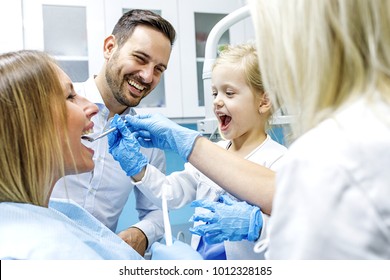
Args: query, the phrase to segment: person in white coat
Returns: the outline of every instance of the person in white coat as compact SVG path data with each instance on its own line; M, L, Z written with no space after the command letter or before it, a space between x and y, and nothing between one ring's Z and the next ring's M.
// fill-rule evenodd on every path
M390 259L390 142L390 33L390 2L378 0L334 1L323 0L315 1L251 0L250 4L254 22L261 70L265 87L274 105L283 105L288 113L295 117L292 129L296 139L289 148L284 166L276 173L276 190L271 219L268 258L273 259Z
M212 93L214 97L214 112L219 122L219 131L223 138L227 139L216 144L231 153L276 171L281 163L287 148L274 141L266 132L268 121L271 115L271 105L268 97L263 88L258 66L257 52L253 44L243 44L235 46L227 46L220 54L213 67L212 74ZM223 187L218 185L189 163L186 163L183 171L175 172L170 175L166 176L153 166L148 165L142 169L140 173L132 175L134 183L141 192L152 200L155 204L160 205L163 191L167 191L166 195L169 208L174 209L180 208L195 200L204 199L211 201L216 201L224 194L228 194L231 200L239 201L234 195L229 195ZM215 239L209 236L205 238L198 235L193 235L192 246L200 252L204 259L260 259L264 256L253 252L254 240L243 240L235 238ZM263 226L257 229L255 240L264 236L267 217L270 212L268 205L258 205L264 213L259 218ZM264 189L258 196L269 197L268 189ZM119 163L127 164L120 154ZM132 127L132 121L126 117L131 131ZM196 212L204 210L196 207ZM196 226L192 232L197 233ZM195 226L200 224L196 221ZM242 186L244 192L245 186Z

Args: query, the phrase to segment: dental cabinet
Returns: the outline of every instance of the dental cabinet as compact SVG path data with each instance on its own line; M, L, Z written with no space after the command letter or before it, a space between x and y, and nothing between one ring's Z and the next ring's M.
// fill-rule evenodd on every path
M9 14L7 22L2 23L3 29L9 29L0 31L1 37L12 35L12 43L6 43L10 40L3 40L0 50L2 52L24 48L44 50L55 56L61 66L75 82L84 81L92 74L98 73L103 63L103 56L102 51L104 38L110 34L115 24L122 14L130 9L140 8L152 10L160 14L174 26L177 32L177 38L173 48L167 71L165 72L159 85L154 92L144 99L136 110L140 113L153 113L158 112L182 122L194 122L198 119L205 117L205 90L211 93L211 89L204 89L202 77L206 40L211 30L222 18L246 4L246 0L68 0L19 0L12 3L0 3L0 9L2 13ZM237 43L253 39L253 30L250 19L238 23L225 32L221 38L218 44Z

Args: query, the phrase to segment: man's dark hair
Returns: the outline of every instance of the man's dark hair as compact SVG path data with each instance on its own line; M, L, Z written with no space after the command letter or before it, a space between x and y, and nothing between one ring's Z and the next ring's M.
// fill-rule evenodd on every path
M176 36L176 32L173 26L169 22L159 15L149 10L134 9L127 12L121 17L115 26L112 32L112 36L113 34L117 40L118 46L121 47L128 39L132 34L136 26L140 25L144 25L149 26L162 33L170 40L171 45L173 45Z

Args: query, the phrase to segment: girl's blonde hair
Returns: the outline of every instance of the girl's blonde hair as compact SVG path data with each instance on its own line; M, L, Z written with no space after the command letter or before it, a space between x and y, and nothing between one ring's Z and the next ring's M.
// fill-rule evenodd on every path
M24 50L0 55L0 116L1 120L0 125L0 202L8 201L34 204L47 207L48 198L55 180L64 175L63 148L60 139L62 135L66 140L66 107L63 89L59 80L58 71L55 61L43 52Z
M284 105L288 113L296 117L296 121L292 131L298 136L333 114L346 104L362 96L370 98L379 90L382 98L390 102L389 80L390 70L390 1L384 0L319 0L315 1L251 0L250 4L256 32L257 45L259 52L259 60L265 86L274 106Z
M238 70L243 72L246 79L246 82L253 92L261 96L264 94L264 90L262 78L260 73L258 57L256 48L254 44L246 43L248 44L232 45L226 45L220 50L218 58L215 61L212 68L213 69L217 66L228 64L229 66L236 65Z
M267 98L263 84L262 77L260 72L259 63L256 47L253 43L244 43L243 44L233 45L225 45L220 49L218 58L215 61L213 65L212 70L216 67L226 65L232 66L236 66L237 70L243 73L246 83L249 87L254 95L256 99ZM272 114L272 110L268 110L268 111L264 113L265 120L264 127L267 131L270 127L269 121Z

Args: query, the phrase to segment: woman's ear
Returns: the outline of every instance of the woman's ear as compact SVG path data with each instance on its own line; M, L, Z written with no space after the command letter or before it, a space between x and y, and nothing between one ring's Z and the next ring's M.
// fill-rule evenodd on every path
M104 44L103 46L104 50L103 51L104 57L107 61L109 59L116 48L117 47L116 40L114 35L110 35L104 40Z
M272 106L269 98L267 93L264 93L261 99L259 106L259 111L260 115L266 113L270 111L271 107Z

